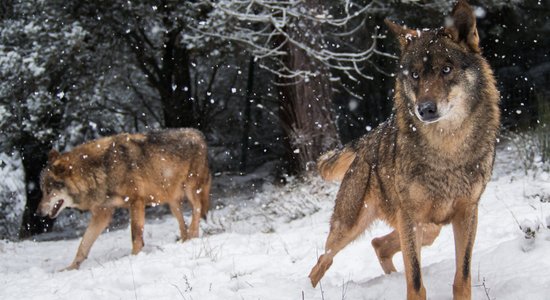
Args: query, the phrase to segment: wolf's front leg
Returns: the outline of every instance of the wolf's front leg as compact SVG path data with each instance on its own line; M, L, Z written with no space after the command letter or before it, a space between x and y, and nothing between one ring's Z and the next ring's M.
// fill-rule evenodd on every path
M136 254L140 252L144 245L143 237L143 233L145 220L145 202L140 199L138 199L130 205L130 211L131 226L132 248L132 254Z
M325 253L319 257L317 264L314 266L309 275L313 287L315 287L328 269L331 266L334 256L367 229L377 218L377 210L373 207L369 207L363 206L360 211L356 219L352 221L350 226L350 220L342 220L341 218L345 217L335 213L332 217L330 230L325 247Z
M426 291L423 285L421 271L420 254L423 232L422 227L415 223L409 215L402 208L398 215L398 226L400 242L400 246L402 251L407 285L407 300L420 299L426 299Z
M80 244L75 258L73 262L68 267L59 271L73 270L79 268L81 263L86 259L89 253L91 247L97 238L110 222L111 221L114 210L113 208L109 208L101 207L91 211L92 215L90 222L85 232Z
M478 207L476 203L465 207L460 207L452 221L455 243L456 266L455 275L453 286L453 299L471 299L471 262L472 250L475 239L477 226L477 217Z

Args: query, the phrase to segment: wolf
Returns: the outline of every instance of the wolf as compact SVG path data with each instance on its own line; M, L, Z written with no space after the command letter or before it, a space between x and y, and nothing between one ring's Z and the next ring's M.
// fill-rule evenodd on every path
M455 242L456 266L453 287L453 299L471 299L471 256L476 233L479 200L491 176L500 124L499 95L491 68L481 54L475 16L467 1L459 1L454 7L444 26L436 29L413 30L385 19L391 32L396 36L400 46L399 70L396 77L393 114L373 131L337 150L331 151L319 158L318 168L325 179L342 180L337 196L324 251L308 276L314 288L330 266L336 254L363 232L377 219L381 219L395 229L392 233L372 241L382 267L386 273L395 271L391 256L400 250L403 254L407 288L407 299L427 299L420 267L420 252L422 245L430 245L437 236L442 225L452 224Z
M77 269L87 257L93 243L110 222L115 208L128 208L130 212L132 249L132 254L137 254L143 247L143 228L145 220L145 206L167 203L179 224L181 241L198 236L200 216L206 219L206 214L209 208L209 200L211 177L208 164L207 147L203 133L194 129L184 128L155 131L143 134L120 134L91 141L78 146L71 151L61 154L55 150L51 150L48 156L48 163L41 173L40 186L43 195L37 211L38 215L56 218L64 208L70 207L85 211L91 211L91 219L83 237L74 260L65 270ZM191 226L188 233L182 214L182 206L185 197L193 208Z

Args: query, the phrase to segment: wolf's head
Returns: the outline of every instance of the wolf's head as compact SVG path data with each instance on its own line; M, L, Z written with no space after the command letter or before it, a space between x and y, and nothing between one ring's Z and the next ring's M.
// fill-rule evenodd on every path
M469 114L479 98L474 96L479 90L479 79L481 75L480 65L484 59L480 56L479 41L476 25L476 19L472 9L465 1L459 1L446 21L444 27L436 29L413 30L396 24L386 19L386 23L399 40L401 51L401 56L397 78L397 88L403 98L405 109L424 124L437 123L445 127L455 128L459 126Z
M37 213L42 216L48 216L55 219L64 208L74 206L74 201L72 196L71 196L66 182L72 173L72 167L67 157L54 150L51 150L48 156L48 165L42 170L40 180L40 186L43 196L38 206Z

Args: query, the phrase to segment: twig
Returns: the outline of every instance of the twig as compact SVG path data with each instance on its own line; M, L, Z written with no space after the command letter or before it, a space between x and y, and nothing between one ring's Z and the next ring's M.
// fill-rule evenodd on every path
M136 287L134 274L133 269L132 262L130 257L128 257L130 265L131 272L133 284L134 291L134 295L136 300L138 299L137 294L137 292Z
M349 283L351 275L348 275L348 280L346 281L345 282L343 278L342 281L342 298L340 299L345 300L347 292L347 290Z
M186 298L182 292L177 285L170 283L170 284L176 288L180 294L183 299L186 300Z
M484 289L485 295L486 295L488 300L491 300L491 297L489 295L489 290L491 289L487 288L487 287L485 283L485 278L483 278L482 283L482 285Z
M522 230L522 228L518 220L514 214L508 206L504 201L501 201L501 199L497 196L499 195L495 195L496 199L499 200L499 202L503 203L505 207L510 213L517 224L520 230Z

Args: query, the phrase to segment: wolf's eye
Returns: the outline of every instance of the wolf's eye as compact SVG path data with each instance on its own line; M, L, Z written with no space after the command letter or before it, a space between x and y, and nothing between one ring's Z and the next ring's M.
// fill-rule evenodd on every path
M58 190L63 188L64 186L65 185L61 182L54 181L56 182L52 182L49 187L50 191L56 189Z
M445 74L449 74L451 71L451 67L449 66L444 66L442 69L442 73Z
M414 70L411 74L412 78L414 79L418 79L419 77L419 76L418 72L414 72Z

